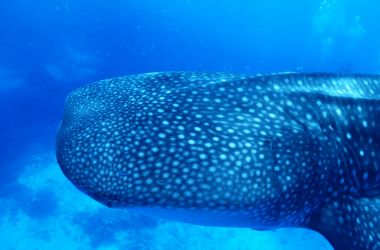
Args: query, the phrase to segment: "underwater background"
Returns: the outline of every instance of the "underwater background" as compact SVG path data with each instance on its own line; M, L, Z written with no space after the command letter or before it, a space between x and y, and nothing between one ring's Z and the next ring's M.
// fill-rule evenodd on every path
M71 90L89 82L115 76L156 71L179 70L204 71L227 71L253 73L292 71L303 72L380 73L380 1L370 0L154 0L25 0L9 1L1 0L0 5L0 186L0 249L229 249L284 249L288 250L309 249L332 249L324 238L315 232L303 229L284 229L273 231L255 231L250 229L216 228L182 224L133 213L125 210L105 208L77 190L62 174L55 160L55 137L59 122L62 117L65 97Z

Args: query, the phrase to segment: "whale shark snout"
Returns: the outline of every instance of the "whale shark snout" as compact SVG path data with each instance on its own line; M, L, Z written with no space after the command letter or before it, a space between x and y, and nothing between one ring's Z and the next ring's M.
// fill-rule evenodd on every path
M352 219L346 208L355 207L355 214L366 203L376 204L373 210L363 208L363 213L354 216L378 218L378 200L380 196L376 176L380 175L376 167L380 162L375 152L379 147L380 135L373 132L380 116L373 107L379 107L378 80L371 76L340 76L325 74L284 74L263 76L216 73L169 72L128 76L105 80L81 87L69 95L66 102L64 117L57 136L57 160L63 172L74 185L96 200L110 207L123 207L189 223L217 226L249 227L259 229L268 229L282 227L307 227L319 231L338 249L377 249L379 243L350 242L351 229L347 226L337 231L332 231L342 220L351 223ZM356 232L364 237L367 226L357 228ZM371 223L380 227L380 220L373 219ZM347 237L347 243L343 243L338 239ZM356 200L355 196L363 198L372 200ZM376 87L369 88L369 82Z

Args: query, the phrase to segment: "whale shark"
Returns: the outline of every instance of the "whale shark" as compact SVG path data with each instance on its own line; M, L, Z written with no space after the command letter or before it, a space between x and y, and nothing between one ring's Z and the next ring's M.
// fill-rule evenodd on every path
M77 188L97 201L111 208L124 208L183 222L209 226L250 228L257 230L298 227L317 231L327 239L335 249L380 250L380 76L361 74L305 73L288 73L253 75L249 74L194 72L158 72L119 77L98 81L79 88L70 93L66 100L63 118L57 134L56 145L57 160L63 173Z

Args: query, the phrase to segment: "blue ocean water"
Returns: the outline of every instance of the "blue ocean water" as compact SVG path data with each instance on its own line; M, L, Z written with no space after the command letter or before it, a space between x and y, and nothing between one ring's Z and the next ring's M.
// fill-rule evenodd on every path
M126 211L104 208L76 190L62 174L55 160L54 152L56 131L63 112L63 103L67 94L77 87L89 82L109 77L137 73L168 70L229 71L255 73L293 71L308 72L312 71L380 73L380 18L378 14L380 2L352 0L233 0L162 0L108 1L58 0L42 1L22 0L0 2L0 164L0 229L1 249L289 249L332 249L323 237L314 232L303 229L284 229L273 231L254 231L249 229L215 228L182 224L141 215Z

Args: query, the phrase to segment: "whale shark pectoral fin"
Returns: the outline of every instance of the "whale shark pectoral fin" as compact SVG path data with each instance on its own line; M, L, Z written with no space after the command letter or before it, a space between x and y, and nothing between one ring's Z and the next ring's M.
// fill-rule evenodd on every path
M322 234L332 245L337 250L376 250L380 249L380 196L375 198L361 198L345 197L331 201L327 204L316 214L312 218L308 226L312 229Z

